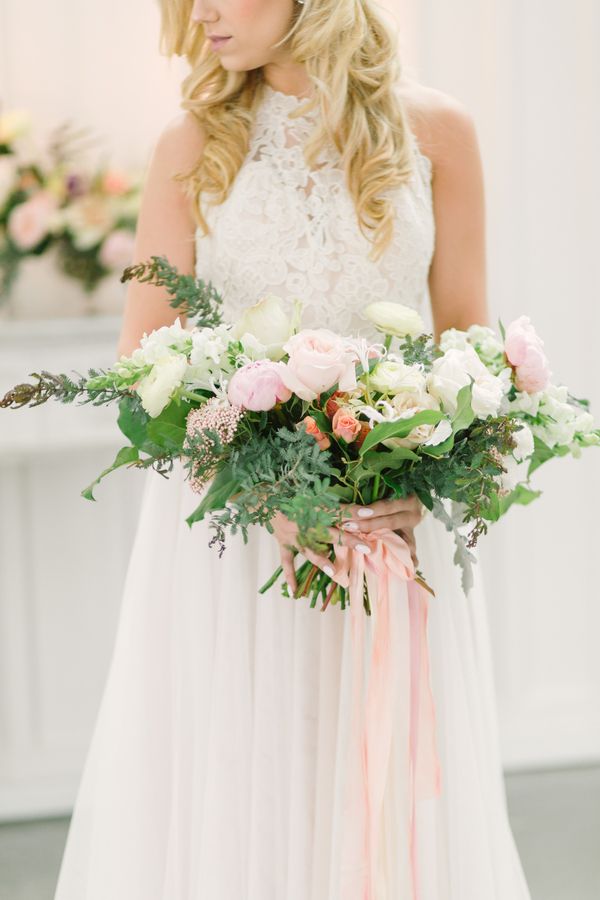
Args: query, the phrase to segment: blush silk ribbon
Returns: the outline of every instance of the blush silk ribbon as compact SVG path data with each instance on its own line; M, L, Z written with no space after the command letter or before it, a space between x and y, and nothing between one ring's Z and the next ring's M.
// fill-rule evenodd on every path
M394 740L395 754L401 753L406 782L399 789L408 802L407 820L408 846L406 850L407 870L403 875L406 886L406 900L419 900L415 808L416 800L441 794L441 772L436 747L434 702L430 686L427 635L428 592L416 579L409 547L402 537L389 529L378 529L361 534L361 540L371 546L371 553L365 555L345 545L336 545L333 580L349 589L352 644L352 716L342 824L340 900L379 900L377 886L380 830L385 788L391 758L394 704L406 714L405 727ZM374 620L371 657L366 699L363 704L364 641L365 615L363 607L363 587L365 576ZM390 619L390 601L396 605L397 627L393 629Z

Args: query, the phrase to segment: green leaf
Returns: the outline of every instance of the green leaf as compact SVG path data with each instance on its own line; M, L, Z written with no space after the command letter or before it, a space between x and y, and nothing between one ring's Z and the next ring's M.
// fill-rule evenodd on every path
M435 458L439 458L449 452L454 446L454 434L451 434L446 440L436 445L421 445L421 453Z
M469 427L476 417L471 405L472 397L472 381L468 384L461 388L457 396L457 408L452 420L452 428L454 434Z
M165 421L159 417L148 422L147 431L148 438L156 445L167 451L181 452L183 445L186 434L186 429L176 425Z
M191 515L186 518L186 522L191 528L194 522L202 520L207 513L213 510L217 510L224 509L226 503L240 488L238 480L233 477L231 469L229 465L224 465L217 473L211 483L201 502Z
M505 340L505 328L501 320L499 318L498 322L499 328L502 337L503 343Z
M569 447L561 446L550 447L538 437L534 435L534 452L531 458L528 468L528 478L538 468L543 464L556 456L563 456L569 454Z
M425 410L405 419L400 419L394 422L385 422L374 426L365 439L360 449L361 458L368 451L385 439L393 437L405 437L417 426L423 424L437 424L444 416L443 412L436 410Z
M353 497L353 490L349 487L344 485L338 484L330 486L329 491L335 495L339 497L344 501L352 501Z
M118 468L133 462L139 460L139 453L136 447L127 446L120 450L111 466L101 472L101 473L88 487L81 491L81 496L89 500L95 501L96 498L93 495L93 488L108 474Z
M406 460L416 461L420 461L420 457L411 449L403 447L398 447L388 451L371 450L363 458L363 462L372 472L380 472L387 468L394 470L398 469Z
M530 489L523 484L518 484L510 493L500 498L499 504L500 506L500 515L504 515L513 503L523 505L527 505L541 495L542 491L535 491Z

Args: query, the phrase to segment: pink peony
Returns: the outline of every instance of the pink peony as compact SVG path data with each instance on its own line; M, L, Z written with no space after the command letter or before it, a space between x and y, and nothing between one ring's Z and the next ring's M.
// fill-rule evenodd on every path
M349 412L342 408L338 408L333 417L332 422L332 426L333 434L337 437L343 439L346 443L350 443L356 439L361 430L361 423Z
M99 255L100 261L107 269L116 270L121 270L128 266L132 263L134 249L134 236L132 232L121 228L110 233L104 241L100 249Z
M518 390L530 393L536 393L543 390L548 386L551 375L547 358L543 350L544 342L538 336L528 316L521 316L509 325L506 330L504 346L506 357L515 370L515 384Z
M40 190L29 199L16 206L10 214L7 225L7 229L11 239L20 250L29 250L37 246L48 233L50 220L58 205L56 197L48 191Z
M312 401L323 391L327 390L338 382L340 390L353 390L356 386L355 372L356 354L338 335L327 329L305 329L292 336L282 347L289 355L289 359L283 370L282 377L286 386L302 399Z
M310 416L305 416L298 425L298 427L304 423L307 434L310 434L314 436L320 449L323 450L328 449L331 443L329 437L320 431L314 418Z
M286 367L281 363L272 361L268 359L261 359L243 366L235 372L229 382L227 394L231 403L255 411L264 411L272 409L278 401L286 401L290 399L291 393L282 380L282 370Z

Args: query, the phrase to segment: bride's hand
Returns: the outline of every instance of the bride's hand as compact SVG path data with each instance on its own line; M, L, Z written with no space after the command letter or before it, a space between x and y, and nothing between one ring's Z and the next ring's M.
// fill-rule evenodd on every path
M306 559L323 569L328 575L332 575L334 570L328 557L317 553L305 547L301 547L297 542L298 526L278 510L270 520L274 530L274 535L279 545L281 564L286 582L291 590L295 592L297 585L294 564L294 549L299 550ZM369 547L361 542L360 535L356 536L332 526L329 530L331 544L351 546L363 552L369 552Z
M342 508L351 516L340 526L345 532L359 532L367 533L376 529L387 528L399 534L409 545L414 566L418 566L414 529L422 519L425 508L415 494L406 498L379 500L363 506L356 504L342 504Z

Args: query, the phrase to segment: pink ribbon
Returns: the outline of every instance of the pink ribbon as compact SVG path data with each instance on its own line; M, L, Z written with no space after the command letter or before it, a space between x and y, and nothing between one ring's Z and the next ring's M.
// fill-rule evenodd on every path
M439 795L441 791L440 766L436 748L434 703L430 686L427 634L428 591L415 580L415 571L408 545L399 535L388 529L379 529L361 534L361 541L371 544L371 554L365 555L344 545L335 545L336 558L333 579L349 589L352 643L352 717L342 827L340 900L377 900L377 879L380 829L392 744L394 706L397 702L406 714L405 731L395 752L406 751L400 763L405 783L399 788L407 800L407 829L409 845L406 849L407 869L404 877L411 900L419 900L415 807L418 799ZM363 698L364 625L363 588L365 575L374 619L373 641L366 702ZM399 621L393 640L390 616L390 592Z

